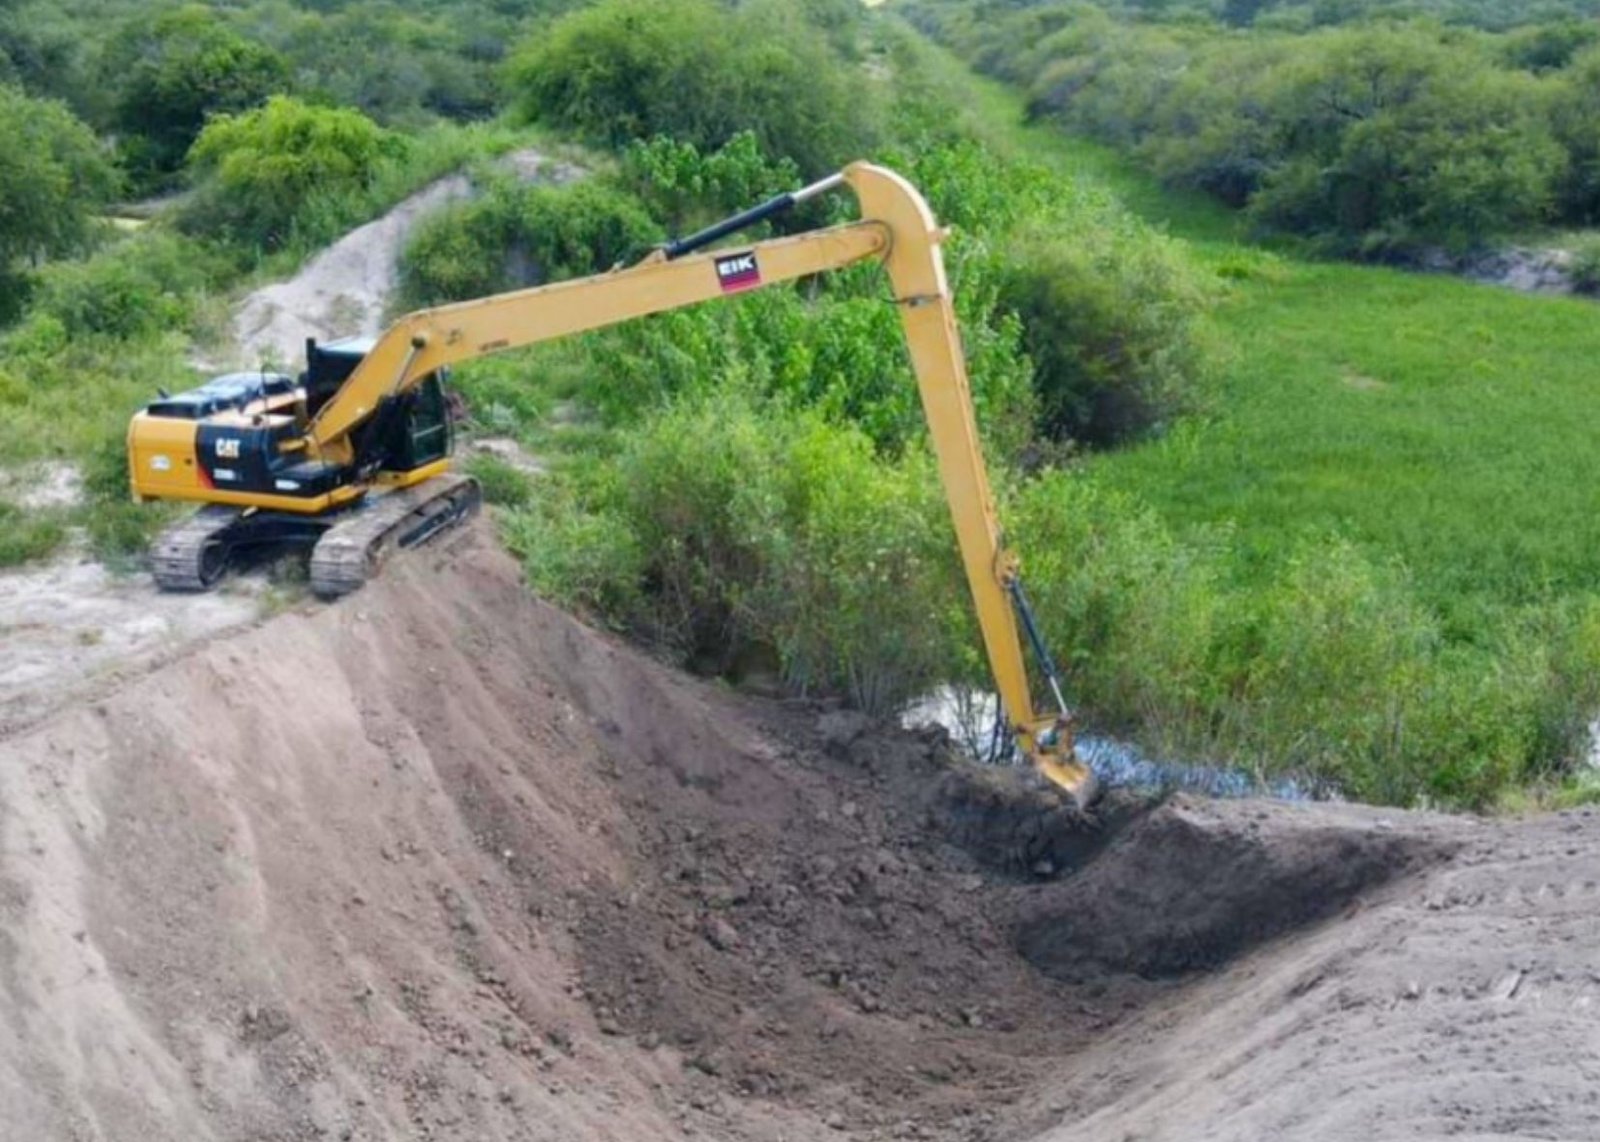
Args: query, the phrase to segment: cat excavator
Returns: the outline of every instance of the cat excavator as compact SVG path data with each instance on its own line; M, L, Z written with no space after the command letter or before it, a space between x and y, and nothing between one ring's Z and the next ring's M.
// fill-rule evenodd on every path
M155 578L166 590L205 590L218 582L241 550L266 544L310 546L310 586L320 597L337 597L359 588L390 553L423 543L475 514L482 498L476 480L451 470L452 422L444 387L449 365L872 260L882 263L892 287L1005 720L1016 746L1044 777L1085 806L1095 795L1094 775L1077 757L1061 682L1021 584L1018 560L1003 543L984 463L940 245L947 235L916 188L891 170L859 161L830 176L659 247L639 262L598 275L412 312L371 341L309 342L307 368L298 378L272 373L230 374L183 393L163 396L134 415L127 437L134 498L196 501L206 506L159 537L152 552ZM855 193L860 220L828 228L707 251L717 242L842 186ZM1023 652L1024 633L1045 680L1052 710L1036 709Z

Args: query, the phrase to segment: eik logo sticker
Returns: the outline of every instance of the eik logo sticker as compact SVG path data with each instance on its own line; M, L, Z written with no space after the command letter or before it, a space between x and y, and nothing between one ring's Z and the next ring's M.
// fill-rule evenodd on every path
M761 276L755 252L751 251L717 258L715 262L716 273L723 292L735 292L761 285Z

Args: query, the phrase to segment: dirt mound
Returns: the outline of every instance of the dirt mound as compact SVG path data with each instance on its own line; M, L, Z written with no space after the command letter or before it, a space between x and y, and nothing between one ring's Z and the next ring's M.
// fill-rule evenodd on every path
M1236 954L1290 930L1333 915L1384 882L1440 860L1460 843L1447 826L1437 834L1409 825L1403 832L1367 809L1321 805L1257 807L1179 797L1140 818L1079 874L1036 894L1026 906L1019 937L1019 949L1032 962L1052 974L1075 978L1085 966L1157 976L1218 967Z
M1420 829L1462 846L1454 857L1422 876L1393 883L1347 905L1334 919L1243 956L1226 971L1204 976L1150 1004L1075 1057L1056 1087L1028 1101L1049 1142L1120 1142L1124 1139L1396 1139L1450 1137L1477 1139L1583 1139L1600 1137L1593 1027L1600 986L1593 950L1600 934L1600 817L1585 809L1534 820L1489 824L1394 817L1396 830Z
M421 219L450 203L471 195L471 180L460 174L439 180L396 206L382 217L352 231L317 255L292 279L261 288L244 299L233 320L238 365L245 368L278 367L294 371L303 359L306 338L326 340L343 337L374 336L384 328L390 296L398 283L399 261L409 235ZM501 163L524 181L562 183L578 178L582 172L569 164L549 159L536 151L526 150L508 155Z
M394 563L371 588L333 607L310 604L188 653L144 678L0 742L0 1135L28 1139L242 1139L1026 1138L1059 1126L1071 1138L1399 1138L1456 1127L1553 1137L1596 1136L1584 1073L1600 839L1586 816L1506 828L1326 806L1119 801L1091 822L1009 776L952 769L938 736L893 733L811 705L750 699L675 673L527 596L511 563L477 530ZM1230 957L1225 971L1146 978ZM1303 877L1322 905L1303 907L1293 887Z

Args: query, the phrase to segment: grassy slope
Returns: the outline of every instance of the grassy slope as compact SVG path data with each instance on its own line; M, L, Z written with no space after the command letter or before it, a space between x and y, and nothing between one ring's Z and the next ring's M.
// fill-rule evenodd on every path
M1222 269L1241 269L1215 319L1229 356L1212 416L1186 424L1165 440L1095 459L1094 468L1105 483L1139 494L1178 527L1234 520L1246 563L1269 564L1305 533L1336 531L1411 566L1420 589L1470 638L1477 608L1600 586L1600 519L1591 507L1600 481L1600 453L1590 442L1600 414L1600 312L1591 302L1523 296L1454 279L1340 264L1312 263L1246 249L1236 218L1204 197L1167 192L1107 148L1020 123L1020 99L934 52L946 83L970 85L972 113L996 142L1064 172L1107 182L1140 215L1191 242L1201 257Z

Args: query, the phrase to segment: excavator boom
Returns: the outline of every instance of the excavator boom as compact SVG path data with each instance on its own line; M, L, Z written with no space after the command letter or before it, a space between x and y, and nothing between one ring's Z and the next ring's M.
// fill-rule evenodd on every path
M313 556L313 584L325 546L338 551L337 591L361 582L370 533L380 541L396 529L424 538L475 507L475 492L458 477L444 477L446 459L434 449L372 444L395 436L386 426L452 364L875 259L884 264L898 308L961 554L1005 718L1018 746L1046 778L1085 804L1094 796L1094 776L1076 757L1058 679L1026 604L1016 560L1003 543L989 485L940 245L946 236L920 194L898 174L872 164L856 162L839 173L664 246L639 263L602 274L415 312L400 319L360 356L336 390L285 428L286 409L263 392L259 401L201 417L196 457L208 441L218 455L257 457L271 488L220 487L217 480L186 480L163 450L181 449L195 429L177 427L154 406L136 417L129 438L135 494L272 509L272 518L292 531L294 519L344 510L380 484L399 489L379 498L397 523L379 512L357 527L321 539ZM860 204L859 222L707 252L697 252L737 231L839 186L848 186ZM1056 708L1047 714L1035 709L1018 623L1020 618ZM276 434L267 443L242 438L266 426ZM429 495L435 481L449 489L444 498ZM449 511L430 514L435 500L443 498ZM195 536L212 535L205 526L188 525Z

